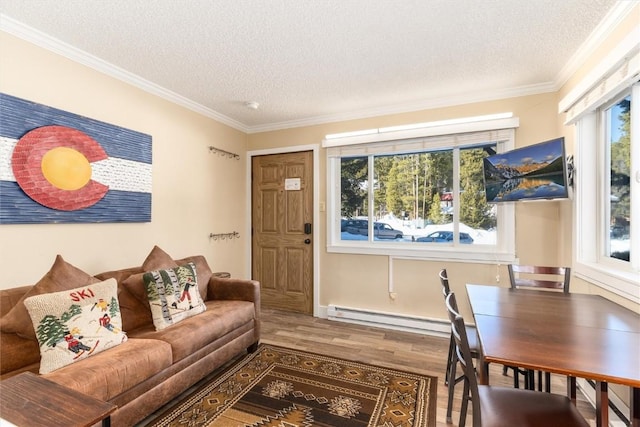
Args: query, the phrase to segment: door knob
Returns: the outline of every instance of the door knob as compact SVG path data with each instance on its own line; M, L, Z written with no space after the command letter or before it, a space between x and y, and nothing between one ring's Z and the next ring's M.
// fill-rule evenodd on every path
M311 242L311 240L309 239L305 239L304 242L306 244L310 244Z

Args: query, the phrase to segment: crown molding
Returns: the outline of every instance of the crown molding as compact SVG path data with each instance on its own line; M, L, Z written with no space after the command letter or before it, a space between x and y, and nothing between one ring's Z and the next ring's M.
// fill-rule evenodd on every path
M607 38L613 31L632 11L638 4L636 1L618 1L574 54L560 71L555 79L556 85L556 90L559 90L569 79L573 75L583 66L589 57Z
M164 99L215 120L247 134L248 129L245 125L176 93L168 90L137 75L114 65L38 30L26 25L0 13L0 30L4 31L33 44L112 77Z
M312 117L310 118L249 127L247 133L251 134L332 123L397 114L476 103L553 92L557 91L553 82L494 90L433 99L412 103L400 104L378 108L360 110L351 112Z

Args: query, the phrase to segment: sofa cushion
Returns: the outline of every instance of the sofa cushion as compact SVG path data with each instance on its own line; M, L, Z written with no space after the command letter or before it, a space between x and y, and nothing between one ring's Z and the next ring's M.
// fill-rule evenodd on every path
M20 337L36 340L36 336L31 319L24 304L25 299L36 295L72 289L98 282L98 280L81 270L68 263L59 255L57 255L53 265L47 273L25 294L7 314L0 319L0 331L7 333L17 333Z
M154 323L156 330L160 330L207 310L198 290L196 268L192 262L175 268L155 270L144 274L143 279Z
M74 289L38 295L27 298L24 302L32 319L40 349L41 358L40 373L45 374L120 344L128 338L122 331L122 322L117 295L117 284L114 278L106 281L92 284Z
M160 331L155 331L151 328L133 331L131 336L137 338L159 339L171 345L174 363L194 353L200 349L242 326L255 320L254 303L246 301L208 301L204 303L208 309L204 312L184 320L177 325L169 327Z
M104 401L108 401L166 369L172 364L171 347L166 343L161 341L140 339L129 339L127 342L74 364L64 367L44 376L44 377L62 385Z

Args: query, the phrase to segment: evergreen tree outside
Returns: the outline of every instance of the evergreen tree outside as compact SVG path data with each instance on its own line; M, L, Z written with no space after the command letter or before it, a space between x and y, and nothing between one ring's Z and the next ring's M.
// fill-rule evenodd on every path
M400 213L404 210L404 202L403 198L407 191L405 177L404 178L403 167L397 159L394 159L393 163L385 180L387 188L386 197L386 203L387 209L395 215L400 217Z
M346 218L350 218L363 213L367 214L366 208L367 192L365 188L368 178L368 161L367 157L359 157L355 158L345 158L341 159L341 215Z
M484 192L483 177L483 159L487 156L487 152L482 148L461 150L460 185L461 192L460 197L460 222L477 229L488 229L496 226L497 221L495 217L492 213L492 208L486 201L486 196Z
M630 97L627 97L618 104L621 112L618 117L620 123L619 132L619 138L615 141L611 141L611 189L612 193L617 199L616 203L612 205L612 209L611 216L616 217L629 218L630 214L630 185L631 163L630 119L631 108Z
M374 212L377 217L381 217L386 214L393 211L388 208L387 195L389 187L388 178L390 170L394 163L394 159L393 156L379 156L374 158L374 174L375 178L374 187Z
M443 224L448 222L448 217L444 213L442 209L441 204L440 196L437 192L433 197L429 214L429 219L431 223L436 224Z

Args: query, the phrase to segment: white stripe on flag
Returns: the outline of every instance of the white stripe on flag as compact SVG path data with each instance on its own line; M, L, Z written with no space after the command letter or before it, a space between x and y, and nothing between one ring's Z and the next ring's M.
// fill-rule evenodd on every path
M90 163L92 170L92 179L107 186L112 190L129 191L134 192L151 193L152 189L152 165L148 164L119 158L110 157L101 161ZM16 181L12 170L11 161L11 157L18 140L0 136L0 181Z

